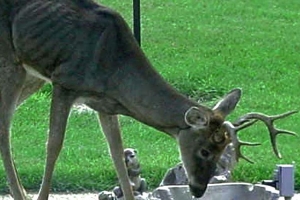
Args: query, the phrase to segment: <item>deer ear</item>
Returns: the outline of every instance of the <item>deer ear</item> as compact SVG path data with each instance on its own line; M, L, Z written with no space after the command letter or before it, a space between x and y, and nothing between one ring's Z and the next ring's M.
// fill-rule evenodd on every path
M205 128L207 125L209 121L209 120L206 114L200 111L200 109L196 107L192 107L188 109L185 114L185 120L186 124L192 127L197 128Z
M240 99L242 91L240 90L242 89L234 89L231 91L221 100L214 106L213 110L219 113L224 117L225 117L232 112L235 108L237 104Z

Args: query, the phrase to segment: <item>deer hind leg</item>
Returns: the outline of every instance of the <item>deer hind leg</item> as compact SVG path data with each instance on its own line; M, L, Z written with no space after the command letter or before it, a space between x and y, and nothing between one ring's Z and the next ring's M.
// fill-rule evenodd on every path
M58 158L60 151L62 147L64 138L67 121L70 111L72 105L76 98L76 96L74 92L65 89L58 85L54 85L53 90L50 115L50 126L47 147L47 153L46 164L45 168L44 175L40 191L39 190L38 200L44 200L48 199L49 194L50 190L52 176L57 158Z
M17 105L18 99L22 89L25 80L26 74L25 70L20 66L8 63L8 61L0 60L0 150L8 182L12 195L15 200L22 200L26 199L26 194L24 189L20 182L14 163L11 151L10 132L10 126L12 117Z
M125 200L134 200L134 197L132 189L127 172L127 171L124 160L124 156L123 147L120 128L119 129L118 117L115 115L109 115L102 113L98 113L102 129L105 135L109 145L110 151L115 167L117 171L118 178L125 198Z

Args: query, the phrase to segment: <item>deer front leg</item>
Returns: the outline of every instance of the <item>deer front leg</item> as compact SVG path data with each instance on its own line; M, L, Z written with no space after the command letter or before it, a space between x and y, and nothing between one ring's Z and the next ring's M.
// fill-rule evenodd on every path
M50 125L48 141L47 146L47 153L46 164L45 168L44 175L40 191L39 190L38 200L44 200L48 199L51 184L51 180L55 165L55 163L58 157L63 144L66 126L70 110L71 107L76 97L75 93L69 90L65 89L58 85L54 85L53 90L50 115Z
M123 147L120 128L119 126L118 119L117 115L109 115L102 113L98 113L102 129L105 135L108 142L111 155L113 161L115 166L120 183L125 199L126 200L134 200L134 197L131 185L129 179L127 171L124 160L124 156Z
M8 66L0 63L0 151L8 182L12 195L15 200L26 200L26 193L23 187L20 182L14 163L11 151L10 140L10 127L11 119L15 110L17 102L21 92L21 89L25 79L26 73L20 66L12 64Z

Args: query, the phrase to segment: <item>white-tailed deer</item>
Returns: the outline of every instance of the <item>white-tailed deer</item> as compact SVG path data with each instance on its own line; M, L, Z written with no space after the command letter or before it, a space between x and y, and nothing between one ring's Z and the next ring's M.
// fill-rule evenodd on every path
M207 108L183 96L169 86L153 68L138 45L124 19L116 12L106 7L97 4L90 0L0 0L0 148L10 190L15 200L26 200L26 194L19 180L12 157L10 143L10 125L13 114L17 106L25 99L40 88L46 80L53 84L53 89L50 116L50 123L45 170L38 200L48 200L52 175L56 161L63 144L66 125L70 110L73 103L79 100L98 112L101 125L108 142L112 157L126 200L134 200L123 159L123 149L117 114L127 115L166 133L177 139L183 163L186 169L192 194L197 197L201 197L205 191L208 181L213 174L216 163L223 150L230 141L230 134L226 133L229 123L224 123L225 117L234 109L240 98L242 92L238 89L232 90L212 109Z

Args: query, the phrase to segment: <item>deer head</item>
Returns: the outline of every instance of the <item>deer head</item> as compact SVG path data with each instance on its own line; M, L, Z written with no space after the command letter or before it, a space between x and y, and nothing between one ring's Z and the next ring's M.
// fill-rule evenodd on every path
M241 94L241 89L235 89L230 92L220 101L216 105L212 110L203 110L197 107L192 107L185 112L185 121L189 128L180 131L177 138L179 145L181 156L189 180L190 192L196 197L201 197L205 191L208 183L215 171L216 165L224 149L231 141L230 135L227 133L226 126L224 126L224 122L227 115L233 111L239 101Z
M206 110L196 107L192 107L185 112L185 121L189 128L180 131L177 138L179 145L182 159L189 181L190 192L197 198L203 195L207 187L208 183L215 171L217 163L226 146L232 142L235 149L235 158L237 159L242 158L249 162L254 163L241 153L241 146L255 146L260 144L240 141L237 135L238 131L242 130L254 124L258 121L264 122L268 129L273 150L277 157L281 158L281 157L276 144L276 136L280 134L297 135L294 132L286 130L278 129L274 127L274 121L289 116L298 112L299 111L290 111L282 114L270 116L260 113L248 113L240 117L233 123L225 120L226 116L232 112L236 106L241 96L241 90L235 89L230 92L220 101L216 105L212 110Z

